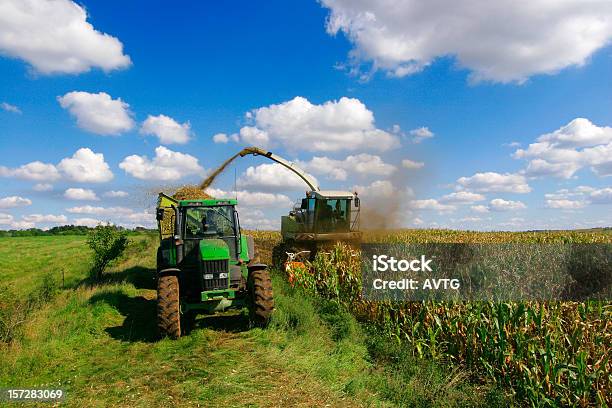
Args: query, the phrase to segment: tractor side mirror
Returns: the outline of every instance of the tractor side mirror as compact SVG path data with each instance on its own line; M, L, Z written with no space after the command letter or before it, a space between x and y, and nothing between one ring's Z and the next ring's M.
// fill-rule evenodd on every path
M359 197L355 197L354 200L354 204L356 208L359 208L360 206L360 201Z
M303 198L301 201L301 207L299 207L303 210L307 210L308 208L308 200L307 198Z
M238 211L234 209L235 225L235 231L236 251L238 257L241 253L241 237L240 224Z
M164 218L164 212L165 212L163 208L158 208L156 211L156 220L158 221L162 221Z

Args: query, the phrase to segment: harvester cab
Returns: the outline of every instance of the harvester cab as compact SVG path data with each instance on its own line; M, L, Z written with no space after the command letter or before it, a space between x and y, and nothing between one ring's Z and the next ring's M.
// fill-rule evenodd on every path
M359 228L359 212L360 206L357 194L346 191L323 191L319 190L307 192L306 197L302 199L300 204L295 206L289 215L281 217L281 230L283 241L307 242L328 241L360 241L361 235Z
M259 262L252 237L241 235L236 199L220 199L176 200L162 193L159 197L156 216L160 234L160 245L157 256L158 298L158 327L162 335L176 338L187 332L194 321L197 313L213 313L232 308L248 307L251 324L262 326L268 324L273 308L273 297L270 277L265 264Z

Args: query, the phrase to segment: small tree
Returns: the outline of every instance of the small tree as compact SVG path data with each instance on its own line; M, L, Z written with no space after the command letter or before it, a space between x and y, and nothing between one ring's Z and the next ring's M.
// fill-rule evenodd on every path
M114 226L100 224L90 231L88 235L87 242L89 246L94 252L93 259L93 264L91 272L92 277L98 281L102 278L102 275L109 263L121 256L129 242L126 231L122 231Z

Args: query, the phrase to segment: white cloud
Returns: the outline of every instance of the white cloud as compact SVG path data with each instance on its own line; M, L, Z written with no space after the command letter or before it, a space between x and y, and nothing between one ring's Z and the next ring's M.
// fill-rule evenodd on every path
M67 208L66 211L70 213L77 214L88 214L102 216L118 216L131 214L134 212L132 209L125 207L104 207L96 206L87 205L83 206Z
M595 191L596 189L592 187L588 186L578 186L573 190L579 193L590 193Z
M103 224L107 224L106 223L100 220L93 218L87 217L83 217L85 218L77 218L73 220L74 225L80 226L84 226L92 228L97 226L98 225Z
M434 137L434 133L429 130L428 127L421 127L412 130L408 133L413 137L413 142L415 143L419 143L424 140Z
M313 157L309 162L297 162L300 168L313 174L322 175L327 175L329 179L340 180L346 180L349 174L389 176L396 170L395 166L385 163L380 156L363 153L356 155L351 155L342 160L338 160L325 157Z
M424 162L420 162L414 161L407 159L403 159L402 162L402 167L409 169L419 169L424 167Z
M599 127L595 125L587 119L583 118L576 118L566 125L551 133L543 135L538 138L538 142L547 142L558 148L565 148L584 147L605 144L612 142L612 128L608 127Z
M127 192L119 190L112 190L104 193L103 194L104 197L114 198L118 198L127 197L129 194Z
M204 169L198 164L198 159L188 154L173 151L163 146L158 146L155 150L155 156L152 160L145 156L132 155L125 158L119 165L125 172L139 179L150 180L170 181L177 180L185 176L192 175L203 175Z
M593 187L581 185L572 189L562 189L552 193L548 193L544 195L546 202L546 207L550 208L569 209L576 209L583 208L590 204L612 204L612 188L608 187L597 189Z
M456 221L460 223L475 223L483 221L484 220L480 217L465 217L452 221Z
M583 196L584 192L582 189L585 186L582 186L579 192L577 188L573 190L565 189L560 189L553 193L549 193L545 194L545 198L552 200L569 199L581 196Z
M469 208L476 213L483 214L488 213L490 208L485 205L480 204L478 205L474 205Z
M454 205L442 204L438 200L434 199L423 199L421 200L413 200L409 202L410 208L418 210L432 210L437 211L443 213L452 212L456 210L456 208Z
M358 193L360 197L363 197L367 199L374 199L387 198L392 196L398 192L398 191L389 180L378 180L373 182L367 186L362 186L358 185L354 186L352 190Z
M186 123L180 124L170 117L162 114L156 116L149 115L142 125L140 132L141 134L157 136L162 144L186 144L190 139L191 127L188 121Z
M101 135L116 135L130 130L135 126L129 110L129 105L118 98L113 100L109 94L102 92L96 94L80 91L73 91L57 98L62 108L67 109L76 118L78 127L86 131Z
M240 213L240 219L241 227L249 229L258 230L280 230L280 220L281 219L277 218L273 220L266 218L264 213L260 209L241 208Z
M36 185L34 190L41 191L48 191L51 182L56 181L62 178L60 170L68 180L80 182L106 182L113 179L113 174L108 165L104 160L104 155L100 153L94 153L90 148L81 148L75 152L73 156L69 158L65 158L56 166L52 164L36 161L28 163L17 168L8 168L0 165L0 176L7 177L14 177L20 179L43 182Z
M12 215L4 213L0 213L0 225L5 225L12 224L12 223L14 219Z
M487 206L483 205L476 205L470 207L473 212L480 213L487 213L489 212L489 208Z
M505 211L511 211L525 209L526 205L520 201L516 201L500 199L494 199L490 201L489 206L491 210L500 212Z
M554 1L538 0L518 3L512 0L489 2L465 0L450 0L431 2L411 0L322 0L322 4L331 10L326 26L328 33L334 35L342 31L355 46L350 54L352 70L359 72L361 62L372 61L371 71L383 69L391 76L402 77L421 71L440 57L454 56L459 66L469 69L471 81L488 80L498 82L521 82L536 74L553 74L567 67L584 65L595 51L607 45L612 38L612 4L606 1L586 2L579 0Z
M94 191L90 189L76 188L68 188L64 193L64 197L71 200L83 200L94 201L99 200Z
M88 71L92 68L99 68L106 71L128 67L132 64L129 57L123 53L123 44L115 37L95 30L93 26L87 22L87 14L84 8L70 0L5 0L0 3L0 53L12 57L21 59L31 64L36 71L45 74L67 73L74 74Z
M33 186L33 190L36 191L42 192L49 191L53 190L53 185L49 183L38 183Z
M481 194L464 191L460 191L458 192L454 192L446 195L440 198L440 202L455 203L463 203L467 204L479 201L485 200L485 196Z
M299 190L304 191L308 189L307 184L294 173L278 163L268 164L260 164L262 165L248 167L241 177L237 181L238 187L256 191L259 190L266 192L289 190Z
M589 193L590 198L594 204L612 204L612 188L608 187L609 188L598 189L600 190L594 190Z
M254 145L264 147L268 146L270 139L267 132L256 127L250 126L245 126L240 129L239 134L239 140L241 140L245 143L250 145Z
M15 221L10 224L10 225L12 229L22 230L34 228L36 226L34 222L22 221Z
M136 211L130 208L124 207L105 207L85 205L76 207L67 208L66 211L72 214L94 215L100 218L84 217L75 219L75 223L79 225L94 226L101 223L100 217L106 222L111 221L116 224L131 228L138 226L153 227L155 224L155 215L147 210L141 211Z
M8 196L10 197L5 197L0 199L0 208L11 208L23 206L28 206L32 204L32 200L18 196Z
M119 220L121 224L129 227L142 226L149 227L153 227L156 223L155 214L146 210L145 211L135 212L120 217Z
M554 209L577 209L584 208L588 203L584 201L573 200L563 199L547 199L546 202L546 207Z
M259 192L239 191L237 192L238 204L246 206L268 208L272 206L287 208L293 204L292 200L287 196L282 194L278 194Z
M218 189L210 188L206 192L215 198L230 198L237 197L240 206L257 207L269 208L270 207L288 207L292 205L291 199L287 196L283 194L278 194L262 192L252 192L244 190L234 191L226 191Z
M0 103L0 109L4 110L4 111L17 114L21 114L22 112L19 107L16 106L8 103L7 102L4 102Z
M30 215L26 215L21 218L26 222L31 223L65 223L68 221L66 215L52 215L32 214Z
M532 190L527 183L526 179L523 175L507 173L502 174L493 172L486 172L482 173L477 173L469 177L460 177L457 181L460 187L469 190L480 192L499 192L522 193L528 193Z
M243 127L240 131L240 139L245 143L266 146L279 144L290 150L317 151L334 151L368 149L383 151L400 145L397 137L376 127L373 113L358 99L343 97L336 101L328 101L320 105L313 104L305 98L299 96L283 103L255 109L246 115L247 119L253 125Z
M550 163L541 159L534 159L529 162L524 173L530 177L540 177L551 176L565 178L571 178L576 171L580 169L581 166L574 163Z
M227 134L223 133L218 133L213 136L213 142L216 143L220 143L225 144L229 142L229 138Z
M14 177L20 179L36 181L56 181L62 177L56 167L52 164L45 163L38 161L34 161L16 168L12 169L2 166L0 166L0 176L7 177Z
M110 181L114 177L108 165L104 160L104 155L101 153L94 153L90 148L81 148L75 152L71 158L64 158L57 166L62 172L68 180L79 182L89 182L98 183Z
M501 227L510 227L514 229L521 228L525 227L525 219L520 217L514 217L509 219L509 221L497 224ZM543 225L542 225L537 228L533 228L536 229L542 229Z
M553 132L539 136L534 143L530 144L527 149L519 149L514 153L513 158L530 160L525 171L526 175L532 177L551 176L563 178L571 178L579 170L584 167L590 166L593 172L601 176L612 176L612 127L604 126L600 127L585 118L576 118L566 125Z

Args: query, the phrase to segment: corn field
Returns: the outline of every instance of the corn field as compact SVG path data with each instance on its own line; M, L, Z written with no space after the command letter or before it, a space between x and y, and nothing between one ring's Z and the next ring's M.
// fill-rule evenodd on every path
M306 262L303 268L294 268L290 273L289 280L309 292L341 303L354 313L359 320L372 323L392 339L407 345L415 356L434 359L449 365L467 367L476 379L495 381L519 400L534 406L612 406L612 362L610 358L612 342L612 304L608 302L438 302L432 301L414 302L370 301L363 298L359 252L340 243L331 250L318 253L313 262ZM440 230L417 231L372 232L365 235L368 242L405 242L490 243L513 242L538 243L612 243L612 234L601 232L478 233ZM278 234L255 232L256 240L278 242Z

